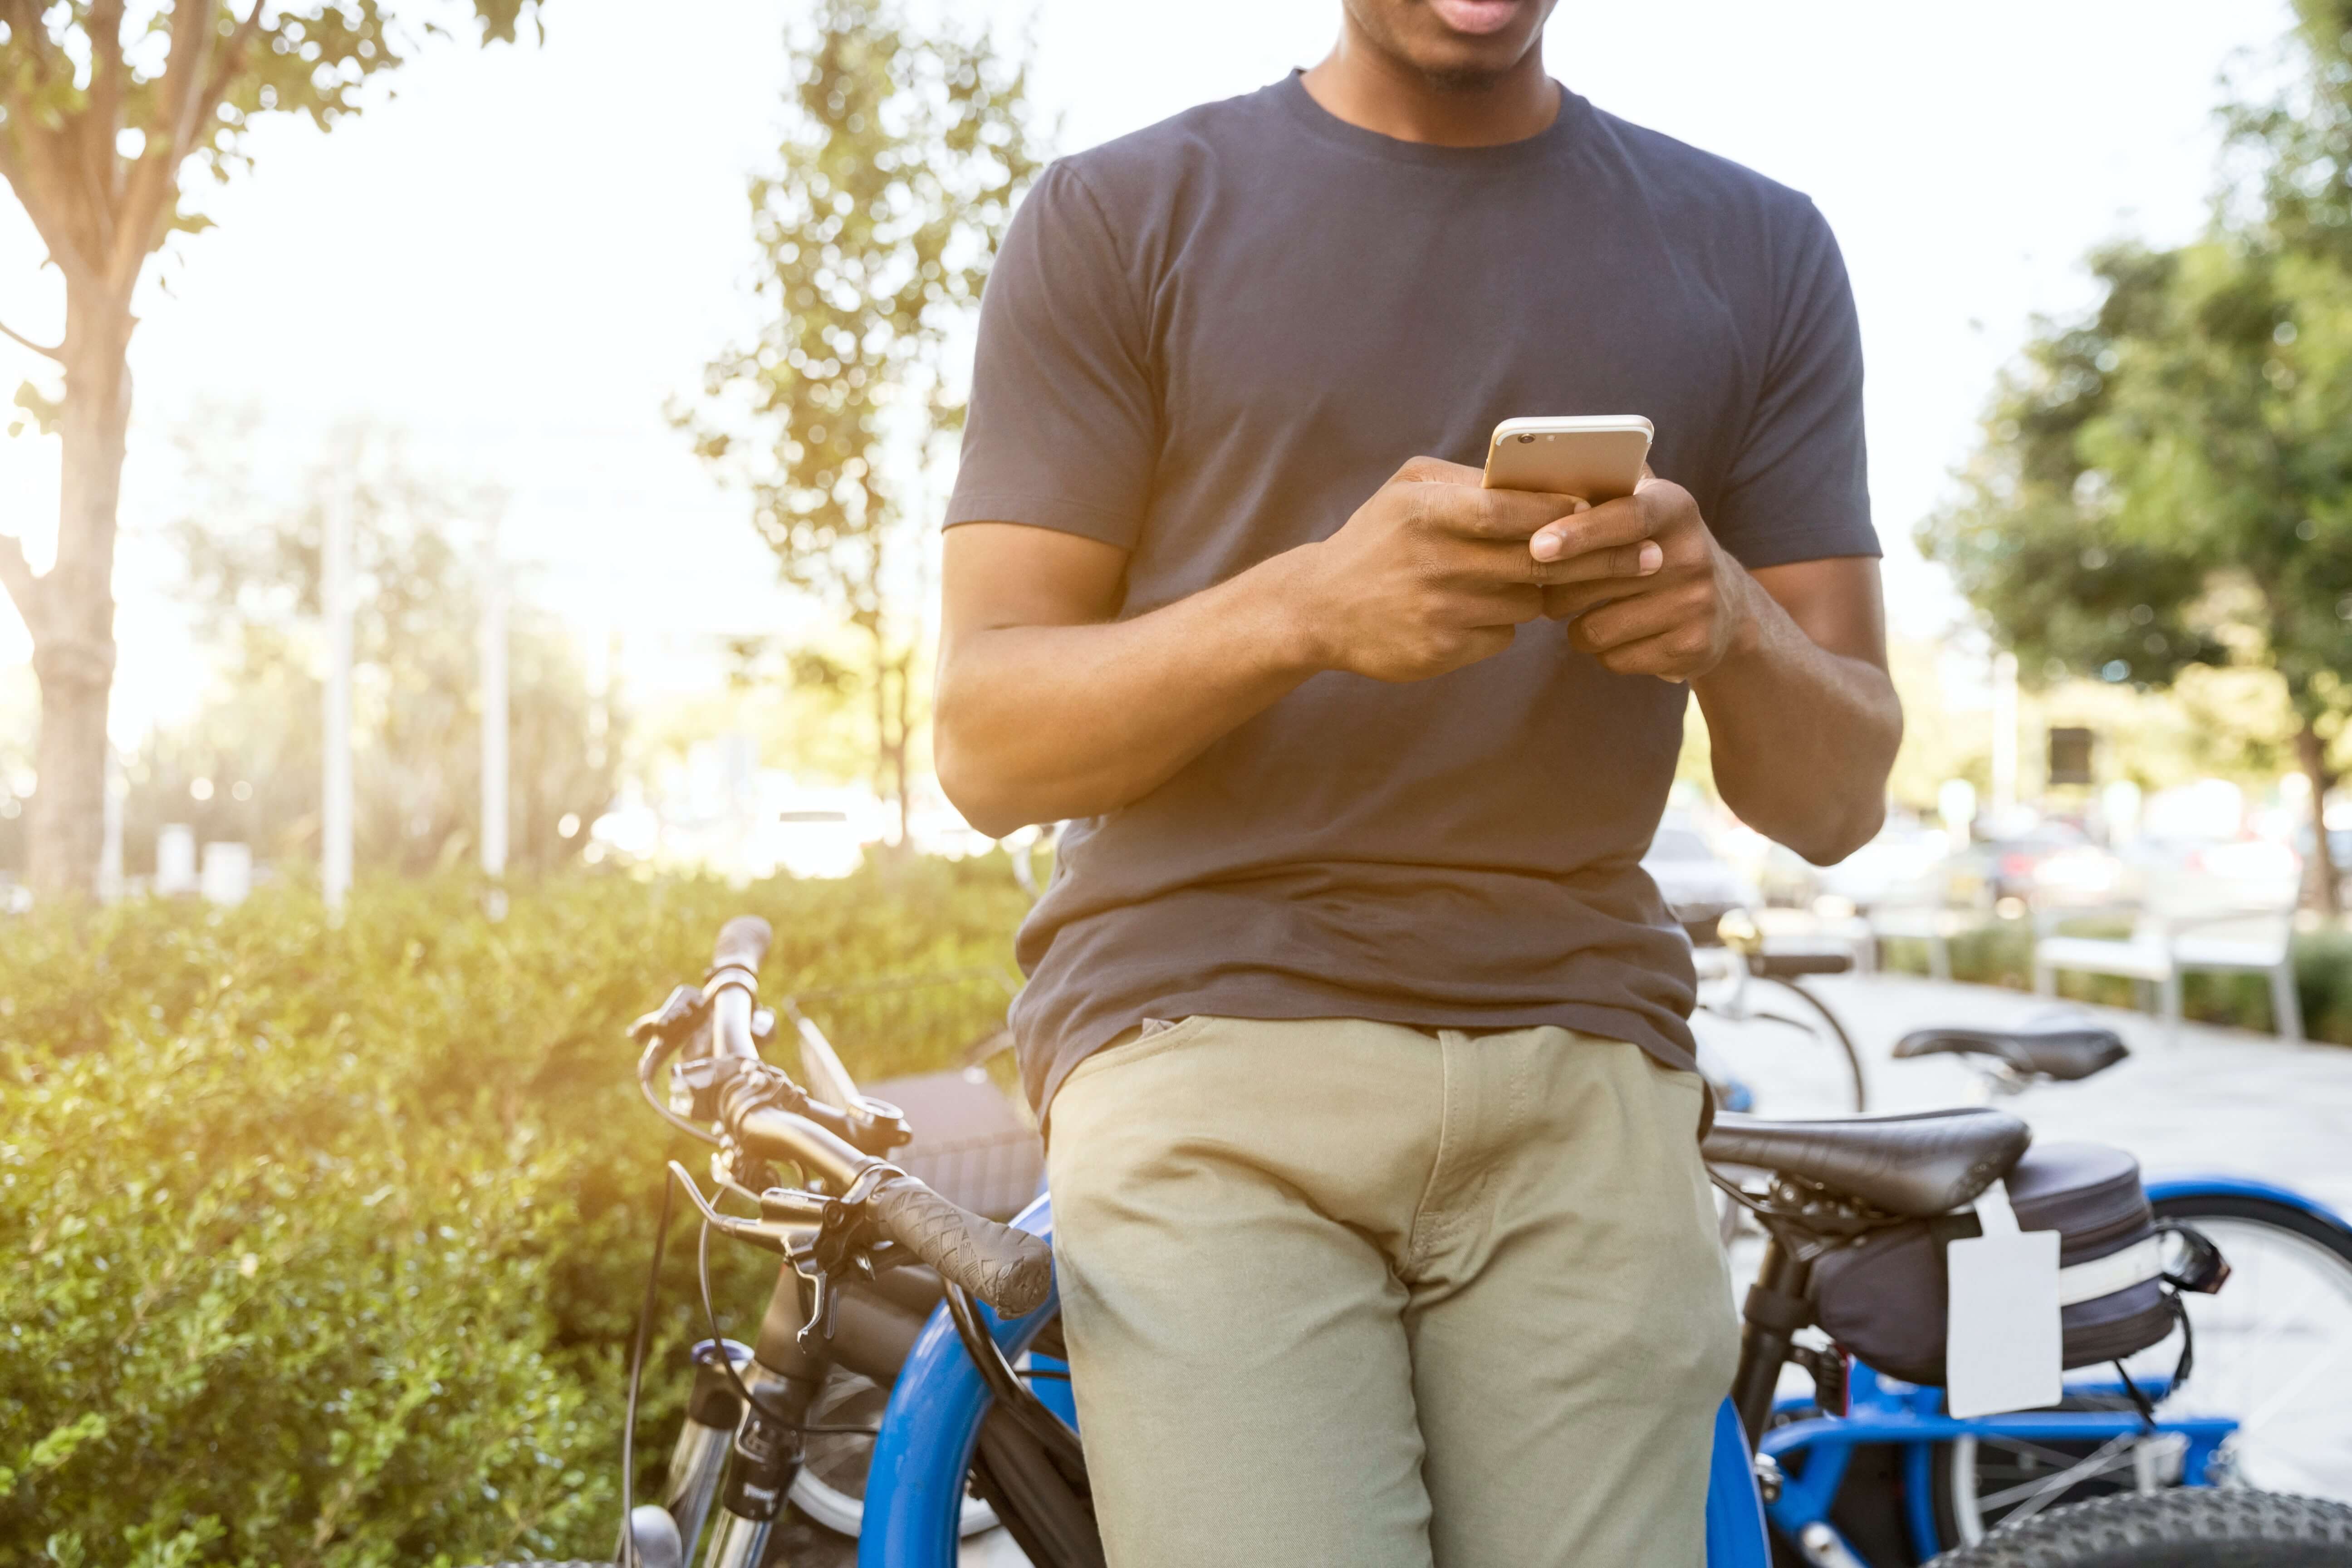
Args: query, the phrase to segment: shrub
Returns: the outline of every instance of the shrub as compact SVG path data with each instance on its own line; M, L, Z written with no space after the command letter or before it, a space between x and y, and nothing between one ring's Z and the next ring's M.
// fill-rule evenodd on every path
M777 927L764 985L771 994L947 970L975 975L973 984L888 991L882 1009L837 995L812 1005L861 1078L938 1065L1000 1021L1019 894L999 861L878 865L843 883L774 882L738 892L715 882L579 878L516 895L503 922L486 921L463 879L364 886L340 924L301 892L273 891L232 912L156 901L23 920L0 930L0 1564L383 1564L609 1552L614 1523L620 1377L668 1148L635 1096L625 1023L707 965L712 935L729 914L756 911ZM774 1265L728 1248L721 1292L751 1318ZM689 1338L688 1247L677 1247L664 1344ZM680 1380L656 1376L645 1422L660 1434Z

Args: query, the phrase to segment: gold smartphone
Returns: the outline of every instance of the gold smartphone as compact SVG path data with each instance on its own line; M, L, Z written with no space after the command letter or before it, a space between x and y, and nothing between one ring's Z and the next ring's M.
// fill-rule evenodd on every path
M1637 416L1524 416L1507 420L1496 426L1485 464L1484 487L1576 496L1594 505L1632 494L1641 477L1654 429L1648 419Z

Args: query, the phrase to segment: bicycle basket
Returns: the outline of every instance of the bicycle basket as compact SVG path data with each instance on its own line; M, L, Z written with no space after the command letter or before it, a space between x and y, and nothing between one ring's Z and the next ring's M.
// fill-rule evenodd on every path
M2021 1229L2060 1232L2063 1366L2071 1369L2125 1357L2162 1340L2176 1323L2176 1310L2160 1275L2160 1245L2137 1161L2124 1151L2101 1144L2035 1145L2007 1175L2008 1194ZM1818 1258L1813 1275L1815 1321L1839 1345L1880 1372L1915 1384L1939 1385L1945 1381L1948 1284L1945 1243L1982 1234L1976 1214L1969 1210L1874 1230Z

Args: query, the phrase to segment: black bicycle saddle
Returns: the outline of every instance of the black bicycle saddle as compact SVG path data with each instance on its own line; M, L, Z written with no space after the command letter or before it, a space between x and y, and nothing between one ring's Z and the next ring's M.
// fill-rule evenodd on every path
M1759 1168L1799 1177L1894 1215L1932 1217L1969 1203L2013 1166L2032 1142L2031 1129L2016 1117L1990 1109L1962 1108L1925 1112L1826 1121L1771 1121L1722 1113L1702 1144L1707 1161Z
M2071 1082L2093 1076L2126 1058L2130 1053L2116 1031L2096 1026L2075 1025L2036 1029L1996 1030L1950 1026L1918 1030L1904 1036L1893 1049L1896 1058L1913 1058L1934 1054L1992 1057L2018 1072Z

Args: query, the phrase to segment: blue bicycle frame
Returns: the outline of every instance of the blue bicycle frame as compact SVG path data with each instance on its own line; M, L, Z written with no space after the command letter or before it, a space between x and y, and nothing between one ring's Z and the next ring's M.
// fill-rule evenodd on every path
M956 1559L960 1512L965 1479L990 1395L942 1308L933 1313L894 1386L867 1474L858 1560L861 1568L952 1568ZM1770 1568L1764 1518L1748 1446L1728 1400L1717 1412L1706 1530L1708 1568ZM1036 1312L1006 1322L981 1305L980 1317L1010 1359L1020 1354L1058 1309L1051 1297ZM1050 1202L1042 1197L1013 1224L1040 1237L1051 1237ZM1065 1389L1049 1385L1039 1396L1055 1404Z
M1802 1415L1768 1431L1759 1447L1789 1473L1779 1496L1765 1510L1774 1531L1810 1548L1818 1561L1824 1546L1843 1551L1854 1562L1866 1561L1838 1531L1828 1517L1858 1445L1888 1443L1902 1448L1904 1525L1913 1553L1923 1563L1946 1547L1934 1512L1932 1468L1938 1445L1960 1436L2094 1445L2147 1432L2136 1410L2035 1411L1958 1420L1943 1413L1944 1390L1895 1382L1856 1362L1850 1369L1848 1410L1844 1415ZM2184 1438L2182 1485L2206 1485L2208 1468L2221 1444L2237 1428L2233 1419L2161 1420L2155 1430ZM2069 1383L2072 1394L2124 1394L2121 1383ZM2152 1399L2161 1399L2169 1388L2161 1379L2142 1387ZM1798 1400L1782 1406L1794 1412L1807 1407Z
M1922 1563L1945 1547L1933 1509L1932 1468L1938 1446L1959 1436L2095 1444L2146 1430L2134 1411L2042 1411L1959 1420L1943 1414L1943 1390L1898 1383L1856 1363L1851 1370L1846 1414L1803 1415L1770 1429L1760 1445L1787 1475L1778 1497L1768 1507L1757 1489L1749 1450L1728 1400L1718 1411L1706 1518L1707 1568L1770 1568L1766 1523L1819 1560L1864 1562L1828 1518L1858 1445L1890 1444L1902 1449L1905 1531ZM943 1310L934 1313L895 1385L868 1471L859 1568L953 1568L965 1478L990 1396ZM2347 1222L2321 1204L2270 1184L2232 1177L2197 1177L2150 1184L2150 1199L2217 1195L2259 1197L2284 1203L2341 1227ZM2207 1484L2210 1463L2237 1424L2223 1417L2160 1421L2157 1430L2183 1438L2182 1484ZM1019 1356L1058 1309L1052 1298L1027 1317L1003 1322L982 1305L980 1316L1010 1358ZM1050 1238L1051 1201L1042 1197L1013 1223ZM1066 1383L1043 1384L1038 1396L1075 1425ZM2076 1382L2067 1386L2077 1394L2122 1394L2121 1384ZM2159 1379L2143 1391L2160 1400L2168 1386Z
M1943 1391L1899 1383L1857 1363L1851 1368L1847 1413L1842 1416L1811 1415L1772 1428L1759 1446L1777 1461L1801 1458L1767 1512L1772 1527L1793 1542L1818 1541L1864 1561L1830 1521L1830 1511L1858 1445L1888 1443L1901 1448L1903 1522L1911 1551L1923 1563L1947 1547L1934 1512L1932 1469L1939 1445L1962 1436L2092 1445L2146 1431L2135 1411L2044 1411L1958 1420L1943 1414ZM2247 1197L2282 1203L2343 1230L2352 1226L2322 1203L2273 1184L2236 1176L2207 1175L2151 1182L2147 1192L2154 1204L2182 1197ZM2156 1431L2183 1438L2181 1485L2204 1485L2219 1447L2236 1430L2237 1423L2225 1417L2158 1421ZM2122 1395L2119 1382L2069 1381L2072 1394ZM2158 1402L2168 1392L2168 1379L2144 1381L2141 1391ZM1788 1402L1784 1410L1802 1410L1802 1402Z

